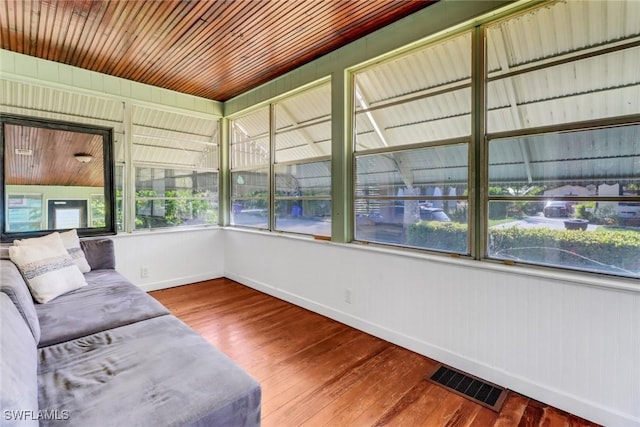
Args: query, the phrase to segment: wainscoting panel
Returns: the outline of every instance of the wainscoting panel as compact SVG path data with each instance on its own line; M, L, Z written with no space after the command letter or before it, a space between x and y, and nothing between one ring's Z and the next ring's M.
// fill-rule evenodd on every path
M115 240L116 262L116 269L134 283L146 291L154 290L192 283L199 281L223 277L225 256L224 249L224 235L222 229L212 227L184 230L142 232L129 234L121 234L111 237Z
M499 385L601 424L614 426L640 426L640 327L640 293L598 286L598 279L573 276L563 273L554 276L515 266L507 266L435 256L407 256L391 250L381 250L356 244L346 245L241 230L225 229L225 276L259 290L320 313Z

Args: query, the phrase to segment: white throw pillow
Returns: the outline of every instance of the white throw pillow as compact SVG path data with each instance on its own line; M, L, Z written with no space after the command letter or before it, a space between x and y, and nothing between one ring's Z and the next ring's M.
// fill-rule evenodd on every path
M76 230L73 229L68 231L60 233L56 232L51 234L59 234L62 240L64 247L71 257L73 261L78 267L83 274L91 271L91 268L87 261L84 253L80 245L80 241ZM47 239L50 235L41 237L18 240L14 240L14 245L20 246L25 245L41 244L44 241L46 245Z
M24 241L15 244L9 248L9 256L21 272L25 279L35 300L41 303L45 303L63 294L87 285L84 277L65 248L60 233L55 233L39 238L37 242L31 242L23 245Z
M72 258L74 262L79 268L82 273L86 273L91 271L91 268L86 259L85 254L80 245L80 241L76 230L74 229L65 232L60 233L64 246L67 251Z

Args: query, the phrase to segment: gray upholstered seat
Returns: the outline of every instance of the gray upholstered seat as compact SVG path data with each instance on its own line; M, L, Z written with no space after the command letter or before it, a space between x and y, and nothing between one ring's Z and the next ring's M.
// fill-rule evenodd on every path
M114 270L94 270L84 275L89 286L84 287L60 296L45 304L36 304L35 308L39 319L41 333L39 347L60 343L107 329L113 328L163 315L170 314L166 308L139 288L133 285L125 278Z
M66 408L70 415L69 420L58 422L66 427L77 426L201 426L254 426L260 423L260 385L228 358L174 316L161 316L152 319L98 333L63 343L39 349L40 406L44 411ZM58 425L55 420L40 425Z

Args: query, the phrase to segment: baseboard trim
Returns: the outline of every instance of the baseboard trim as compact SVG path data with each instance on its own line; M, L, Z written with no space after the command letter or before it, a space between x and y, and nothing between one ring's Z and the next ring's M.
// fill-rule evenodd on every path
M189 276L185 276L174 278L167 280L147 283L137 284L136 285L146 292L170 288L203 281L221 278L225 275L221 273L204 273L206 274L201 274Z
M620 427L640 427L640 418L635 418L627 414L616 411L595 402L588 401L548 386L485 364L426 342L414 338L363 319L275 287L263 282L238 274L226 272L224 276L244 285L325 316L410 350L447 365L451 366L515 391L521 394L540 401L596 423Z

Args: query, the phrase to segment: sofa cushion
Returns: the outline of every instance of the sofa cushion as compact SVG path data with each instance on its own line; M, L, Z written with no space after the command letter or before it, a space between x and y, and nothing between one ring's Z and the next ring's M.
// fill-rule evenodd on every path
M232 361L174 316L162 316L38 350L40 365L39 376L40 389L39 400L42 411L64 408L69 409L69 420L65 421L64 426L140 426L144 425L201 426L258 426L260 422L260 385ZM40 426L55 425L45 419Z
M37 347L32 335L23 318L8 296L0 292L0 408L2 408L2 426L38 426L38 418Z
M15 263L25 279L34 298L41 303L46 303L62 294L86 285L83 275L75 264L66 250L59 233L56 232L38 239L38 243L28 244L20 244L18 240L9 249L10 258Z
M6 260L0 260L0 291L8 296L19 312L28 326L36 343L40 340L41 331L33 299L22 276L13 262Z
M115 269L115 263L114 244L112 240L108 238L100 238L96 239L84 239L80 241L81 247L92 270L103 269Z
M98 332L162 315L170 314L165 307L142 290L131 283L119 273L114 270L93 270L84 275L88 285L59 297L47 304L36 304L35 309L37 313L42 331L39 343L40 347L55 344Z

